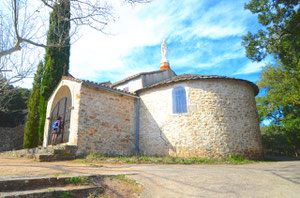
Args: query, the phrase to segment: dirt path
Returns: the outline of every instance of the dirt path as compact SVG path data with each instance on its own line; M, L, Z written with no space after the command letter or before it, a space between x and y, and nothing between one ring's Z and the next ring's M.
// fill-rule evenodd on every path
M142 194L142 197L175 197L269 197L280 197L298 198L300 194L300 161L284 162L270 162L245 165L114 165L92 166L84 164L69 162L35 162L31 160L18 158L0 158L0 179L20 177L42 176L60 174L78 175L83 174L137 174L128 176L145 186L145 190Z
M131 168L126 166L106 165L92 166L88 164L77 163L65 161L61 162L37 162L30 159L20 158L10 158L0 157L0 179L24 177L44 176L67 175L73 175L96 174L122 174L126 173L127 174L131 174L135 172Z

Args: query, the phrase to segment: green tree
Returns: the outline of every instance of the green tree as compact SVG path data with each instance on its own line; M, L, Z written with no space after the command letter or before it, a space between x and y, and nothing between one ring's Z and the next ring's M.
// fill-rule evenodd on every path
M0 105L2 105L1 103L5 101L8 101L7 108L6 106L5 111L0 111L0 126L5 127L14 127L24 123L24 114L23 109L24 111L27 107L27 102L30 94L30 90L23 88L14 87L11 85L7 85L9 86L5 89L10 94L5 94L5 96L1 102L0 101ZM1 93L4 90L0 90L0 95Z
M254 34L250 32L243 38L243 45L245 46L248 58L254 61L261 61L269 54L273 56L277 62L273 65L269 64L263 70L258 85L265 94L257 98L257 102L258 110L261 120L267 119L272 122L269 128L284 133L287 140L294 151L295 156L299 156L300 142L300 62L300 14L299 1L291 0L253 0L244 7L249 10L254 14L258 14L258 20L265 27Z
M247 56L250 59L254 61L260 61L265 58L267 54L272 54L276 59L280 59L284 66L289 68L296 67L299 62L300 54L300 35L299 31L300 27L299 23L300 19L300 12L299 7L296 11L297 6L299 5L299 1L291 0L252 0L250 3L245 5L245 8L250 10L254 14L258 14L258 21L265 27L259 30L256 34L250 32L245 36L243 38L243 44L246 48Z
M41 85L40 111L39 134L39 138L42 143L43 140L44 128L46 116L47 104L48 100L50 96L61 79L63 75L68 75L69 66L70 46L70 39L69 35L70 27L70 4L69 0L61 0L54 5L53 11L50 16L50 24L48 33L47 38L47 44L50 45L54 43L61 43L62 47L55 47L46 49L45 60L44 72Z
M278 130L278 127L271 124L271 125L267 127L263 126L259 129L261 129L262 141L264 149L264 151L267 155L286 156L293 156L294 154L294 150L290 145L287 140L286 135L282 130Z
M38 134L39 124L39 111L40 93L41 81L43 73L43 64L44 63L40 62L37 69L34 79L33 86L29 99L28 104L28 108L27 121L25 127L24 139L23 146L25 148L32 148L37 146L39 138Z

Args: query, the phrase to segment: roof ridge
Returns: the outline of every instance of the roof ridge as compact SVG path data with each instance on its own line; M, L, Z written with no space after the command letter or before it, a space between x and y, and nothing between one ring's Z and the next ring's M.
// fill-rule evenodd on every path
M133 79L142 75L146 74L159 73L157 72L167 71L165 70L153 70L155 71L145 72L140 72L138 73L123 79L111 84L111 87L113 87L117 85L121 84L125 82Z

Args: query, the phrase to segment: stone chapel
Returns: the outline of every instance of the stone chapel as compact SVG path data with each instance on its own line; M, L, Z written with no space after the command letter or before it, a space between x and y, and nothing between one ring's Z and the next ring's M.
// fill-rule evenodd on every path
M49 99L48 103L43 146L51 145L51 125L60 115L63 119L63 129L58 141L62 144L78 146L77 155L86 154L92 151L106 155L130 155L139 154L153 156L200 157L218 158L229 157L232 153L250 159L263 159L262 146L255 97L258 93L258 87L250 81L222 76L186 74L177 75L171 68L167 56L167 46L164 40L161 48L162 58L159 70L139 73L114 83L107 82L99 83L77 79L71 76L64 76Z

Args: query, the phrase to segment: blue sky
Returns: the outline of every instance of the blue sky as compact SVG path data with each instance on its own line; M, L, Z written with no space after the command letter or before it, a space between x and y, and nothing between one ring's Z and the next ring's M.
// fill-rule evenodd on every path
M120 3L116 0L112 0L114 3L116 20L107 27L106 32L111 34L107 35L89 28L82 28L80 32L80 39L73 44L71 48L70 67L70 73L77 78L82 79L86 79L100 82L109 80L114 82L139 72L158 70L160 65L161 56L160 45L165 38L168 46L168 58L171 67L178 75L185 73L208 75L221 75L249 80L255 83L258 81L262 66L266 64L267 60L261 63L253 63L246 57L245 50L241 45L242 37L249 31L254 32L261 28L257 21L257 16L252 14L248 10L244 10L244 3L249 1L243 0L154 0L151 3L132 6Z
M260 28L255 15L251 14L249 10L244 10L244 3L248 1L238 0L190 0L186 1L174 0L154 0L153 3L133 6L118 5L115 10L118 15L116 22L110 25L108 30L113 35L104 35L93 30L87 29L82 33L82 38L72 46L70 71L75 77L79 78L88 79L100 82L110 80L114 82L121 79L139 72L157 70L159 67L161 57L160 52L160 45L165 38L169 49L168 57L171 68L178 74L187 73L209 75L222 75L245 79L253 82L257 82L262 67L265 63L254 63L247 59L245 53L245 49L241 46L242 36L249 31L254 32Z

